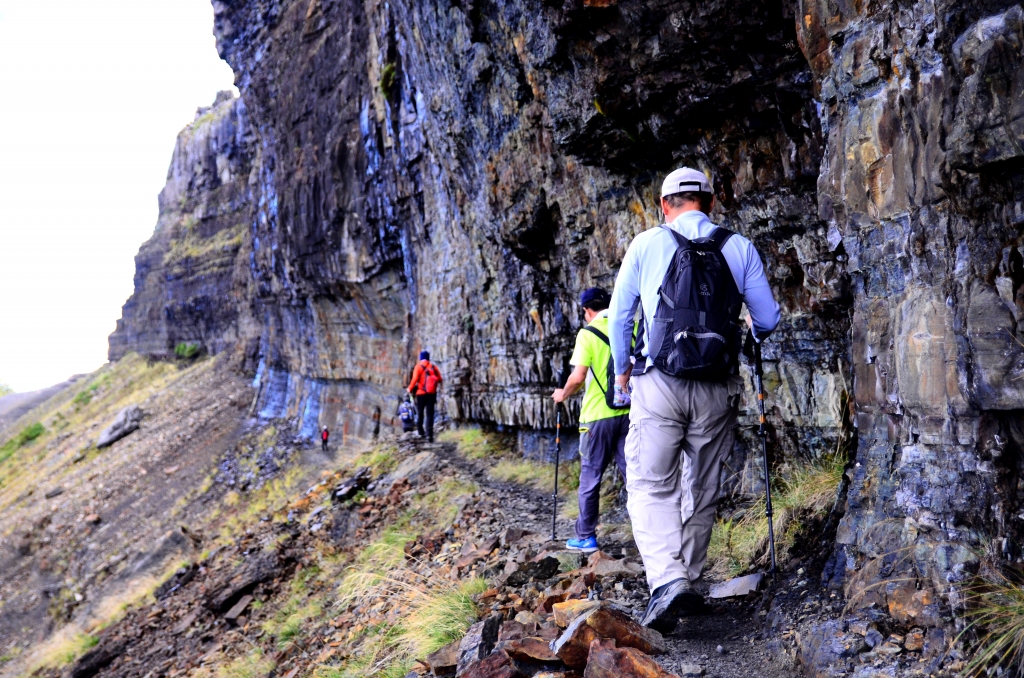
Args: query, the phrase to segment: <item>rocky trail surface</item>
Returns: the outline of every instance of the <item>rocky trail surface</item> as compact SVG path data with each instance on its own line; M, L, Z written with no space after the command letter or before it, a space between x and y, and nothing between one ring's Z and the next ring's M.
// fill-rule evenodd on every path
M119 676L138 678L218 675L343 676L357 664L368 675L449 675L488 676L550 675L659 675L739 677L757 675L771 678L798 674L791 652L764 630L771 598L756 593L743 600L720 601L705 614L683 619L674 632L646 647L658 664L621 664L628 648L638 646L629 634L647 603L647 590L634 542L614 519L621 518L621 507L610 514L600 553L588 557L564 551L562 542L550 542L550 495L528 486L491 477L495 459L467 459L451 444L426 444L406 438L392 448L397 468L376 476L367 468L347 467L330 474L279 509L255 520L235 543L211 550L206 557L179 570L155 592L155 602L136 608L99 635L99 642L67 671L68 677ZM386 653L373 653L365 638L416 612L396 586L390 595L379 587L400 581L426 589L445 581L452 587L482 575L488 588L471 595L480 620L449 646L427 656L409 657L405 666ZM547 647L567 635L567 621L598 604L612 618L594 638L595 662L617 660L613 673L595 673L574 657L567 668ZM366 572L368 544L385 544L398 523L406 531L396 558L383 564L373 585L346 597L346 583ZM415 517L432 511L442 520L417 533ZM571 532L571 521L561 517L556 525L560 540ZM618 637L619 648L601 647L600 637ZM775 613L775 625L783 626L783 616Z

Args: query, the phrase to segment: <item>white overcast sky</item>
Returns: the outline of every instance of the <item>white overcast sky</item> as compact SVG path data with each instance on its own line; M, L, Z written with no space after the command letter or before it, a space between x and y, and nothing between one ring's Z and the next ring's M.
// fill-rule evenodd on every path
M0 379L18 391L34 390L98 368L106 362L107 340L133 287L134 257L141 243L151 236L157 219L157 196L164 183L177 132L192 120L197 106L210 106L218 90L233 88L232 70L218 57L212 32L213 15L210 0L0 0Z

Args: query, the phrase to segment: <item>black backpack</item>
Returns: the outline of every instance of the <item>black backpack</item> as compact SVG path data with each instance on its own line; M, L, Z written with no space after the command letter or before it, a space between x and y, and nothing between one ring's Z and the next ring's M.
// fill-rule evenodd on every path
M649 352L655 366L665 374L699 381L723 381L729 376L737 373L739 349L743 340L739 314L743 300L721 248L734 232L719 227L707 238L689 240L667 226L661 226L667 229L676 242L677 248L659 290L659 301L649 329Z
M606 370L605 386L600 385L602 381L598 376L592 365L590 368L594 376L594 380L604 395L607 406L612 409L617 410L629 409L630 404L620 405L616 405L614 399L615 376L614 363L613 357L610 354ZM582 328L591 332L610 347L610 342L608 337L604 333L592 326L587 325Z

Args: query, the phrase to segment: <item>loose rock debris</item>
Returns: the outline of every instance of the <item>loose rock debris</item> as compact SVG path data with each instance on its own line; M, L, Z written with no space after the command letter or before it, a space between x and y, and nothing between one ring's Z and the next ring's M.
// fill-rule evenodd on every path
M328 554L354 563L355 553L410 511L415 499L454 481L478 488L460 502L453 520L406 542L401 572L406 581L445 580L455 583L479 575L491 586L473 597L480 618L463 637L426 656L418 657L409 675L491 677L702 676L779 678L797 673L793 631L760 627L766 618L757 611L772 608L768 623L795 629L797 621L786 621L769 600L753 592L736 601L721 601L706 615L683 619L674 633L664 637L637 624L648 599L643 567L631 540L603 537L602 550L586 557L546 538L551 526L542 512L549 497L522 486L494 481L487 476L487 462L463 459L449 446L404 442L398 448L407 461L390 474L374 478L368 467L331 474L289 505L288 521L259 521L232 545L215 550L204 561L178 571L154 594L158 603L128 612L125 618L102 633L99 645L78 660L72 671L79 678L97 675L149 678L186 676L258 654L275 675L296 678L353 661L353 643L370 630L396 621L408 612L401 601L372 591L352 600L327 605L284 644L263 629L266 622L282 608L292 582ZM884 639L874 656L882 657L892 639ZM570 534L569 522L561 520L559 534ZM907 653L914 641L902 640Z

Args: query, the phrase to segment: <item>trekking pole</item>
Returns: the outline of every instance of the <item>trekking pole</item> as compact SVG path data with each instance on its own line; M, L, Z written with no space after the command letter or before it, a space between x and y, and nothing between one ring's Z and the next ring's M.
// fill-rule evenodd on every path
M552 496L552 531L551 540L556 541L557 498L558 484L558 472L560 461L560 439L561 417L562 408L560 404L556 404L556 429L555 450L556 454L555 458L554 479L554 484Z
M771 573L773 582L777 581L777 572L775 547L772 516L773 512L771 494L771 485L769 465L767 451L767 435L764 396L762 354L760 345L755 339L754 344L754 356L755 360L754 371L760 418L758 434L761 440L765 483L766 487L766 515L768 522L768 531Z

